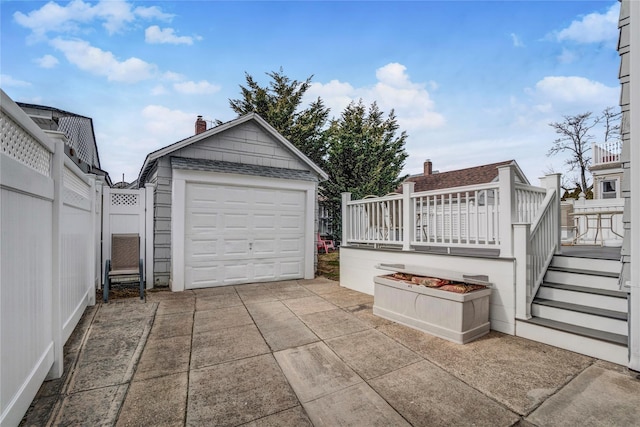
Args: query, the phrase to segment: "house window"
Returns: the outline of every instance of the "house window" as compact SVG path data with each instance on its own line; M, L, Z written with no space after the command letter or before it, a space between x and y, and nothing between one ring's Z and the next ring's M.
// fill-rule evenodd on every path
M603 180L602 183L601 187L602 193L602 199L610 199L617 198L616 186L617 186L616 180L611 179L609 180Z

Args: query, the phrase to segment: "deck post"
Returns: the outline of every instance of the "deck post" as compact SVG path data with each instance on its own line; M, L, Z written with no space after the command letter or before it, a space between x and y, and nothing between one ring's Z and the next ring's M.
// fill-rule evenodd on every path
M411 202L411 196L414 191L415 182L406 182L402 184L403 188L403 197L402 201L403 205L403 215L402 220L403 234L402 232L403 240L403 251L409 251L411 248L411 242L414 238L415 226L415 222L413 219L415 216L413 210L413 205Z
M531 318L529 301L531 297L530 294L530 270L531 266L529 261L530 247L530 228L531 224L525 223L513 224L514 238L515 280L515 310L517 319L527 320Z
M515 189L515 166L511 164L498 167L499 175L499 235L500 257L509 258L513 256L513 229L512 225L517 221L517 215Z
M554 210L555 234L556 246L555 253L557 254L561 252L561 206L561 173L553 173L541 178L541 185L549 191L554 189L556 196L554 206Z
M348 216L348 208L347 204L351 201L351 194L353 193L347 192L340 193L342 197L341 210L342 232L342 239L339 246L348 246L347 241L348 241L348 237L351 232L350 228L351 226Z

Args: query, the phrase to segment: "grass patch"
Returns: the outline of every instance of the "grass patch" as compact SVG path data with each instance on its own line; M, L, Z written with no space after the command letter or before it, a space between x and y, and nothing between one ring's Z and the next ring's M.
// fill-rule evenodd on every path
M318 260L317 275L325 277L331 280L339 281L340 266L339 261L339 251L335 251L327 254L321 253L318 254Z

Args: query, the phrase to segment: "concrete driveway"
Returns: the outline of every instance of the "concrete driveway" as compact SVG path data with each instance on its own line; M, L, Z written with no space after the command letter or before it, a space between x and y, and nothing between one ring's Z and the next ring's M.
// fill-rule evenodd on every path
M145 303L133 298L89 307L65 347L65 373L62 379L44 382L22 425L185 426L403 426L475 425L479 426L638 425L640 418L640 383L635 374L622 367L535 342L494 332L468 345L457 345L372 315L373 297L340 287L336 282L320 279L245 285L180 292L151 291Z

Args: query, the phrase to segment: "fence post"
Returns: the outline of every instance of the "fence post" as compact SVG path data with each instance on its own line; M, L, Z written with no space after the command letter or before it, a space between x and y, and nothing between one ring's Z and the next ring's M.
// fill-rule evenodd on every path
M155 185L151 183L145 183L146 199L145 216L146 238L145 243L146 247L145 256L145 267L146 289L150 289L153 288L154 280L153 274L154 258L153 247L154 249L154 193Z
M90 225L91 235L89 239L90 244L87 256L88 256L88 266L89 264L87 281L90 285L90 290L88 300L88 305L95 305L96 286L95 282L96 276L96 224L95 220L97 209L97 203L96 184L97 182L95 174L89 174L88 176L90 180L90 188L89 193L91 198L90 203L91 208L90 213Z
M111 205L111 189L108 185L103 187L103 192L102 196L103 200L102 207L102 252L101 275L104 279L105 271L105 266L106 260L111 259L111 250L110 246L111 240L110 219Z
M351 194L352 193L348 192L341 193L342 198L341 209L342 233L342 239L339 246L348 246L347 241L349 236L351 232L350 228L351 224L348 218L348 208L347 204L351 201Z
M515 304L516 318L526 320L531 319L529 299L531 290L530 277L530 270L531 266L529 261L530 251L530 228L531 224L518 223L513 225L514 235L515 283Z
M56 379L61 377L63 373L63 361L64 357L63 350L63 325L61 301L62 285L62 244L61 240L62 230L62 220L64 177L64 141L57 135L49 134L54 143L55 150L53 154L52 161L51 173L54 184L54 198L52 204L52 287L51 300L52 330L54 361L46 379Z
M554 227L555 233L554 239L556 246L555 253L560 253L561 249L561 183L561 173L555 173L553 174L549 174L542 178L541 181L543 187L547 189L547 193L552 190L555 191L555 200L553 204L554 214L554 221L556 226Z
M415 182L406 182L402 184L403 190L403 196L402 200L403 206L403 217L402 221L403 229L403 251L409 251L411 248L411 242L413 239L413 235L415 231L415 224L413 220L414 216L413 210L413 206L411 202L411 196L414 191Z
M512 225L517 221L517 212L515 190L515 179L514 166L510 164L498 168L499 174L499 227L500 251L500 257L504 257L508 258L513 256L513 229Z

